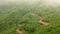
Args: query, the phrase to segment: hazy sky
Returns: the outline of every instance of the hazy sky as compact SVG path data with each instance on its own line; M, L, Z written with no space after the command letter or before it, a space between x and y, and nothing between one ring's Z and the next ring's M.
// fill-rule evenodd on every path
M38 1L39 0L0 0L0 2L3 2L1 3L6 2L17 2L15 3L21 2L30 3L34 3Z
M39 0L0 0L0 4L4 4L13 3L21 3L30 4L34 4L38 3ZM60 0L42 0L43 2L43 4L48 5L60 5Z

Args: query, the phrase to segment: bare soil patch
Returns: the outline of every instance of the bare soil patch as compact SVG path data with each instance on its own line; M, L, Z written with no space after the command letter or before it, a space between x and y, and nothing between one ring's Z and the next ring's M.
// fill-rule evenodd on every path
M43 25L47 25L46 26L50 24L46 21L39 20L41 21L38 22Z
M16 29L16 32L20 34L27 34L27 32L23 30L19 29Z
M33 16L38 16L39 20L39 23L43 25L47 25L45 26L49 25L48 21L44 21L43 18L43 16L39 14L33 13L30 14Z

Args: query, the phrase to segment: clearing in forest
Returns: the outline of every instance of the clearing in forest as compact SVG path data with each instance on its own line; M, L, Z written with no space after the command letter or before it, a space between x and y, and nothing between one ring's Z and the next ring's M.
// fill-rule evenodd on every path
M20 34L27 34L26 31L20 29L16 29L16 32Z

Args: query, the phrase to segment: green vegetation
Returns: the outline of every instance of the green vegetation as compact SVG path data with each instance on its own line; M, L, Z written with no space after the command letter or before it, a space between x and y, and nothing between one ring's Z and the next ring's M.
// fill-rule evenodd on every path
M5 6L1 6L0 9L0 34L19 34L16 32L16 28L17 30L18 28L25 31L29 34L60 34L60 7L39 7L33 6L35 7L31 6L11 6L9 7ZM35 13L39 15L42 15L43 16L43 20L45 20L49 21L49 25L46 26L39 24L39 20L38 16L32 16L31 13Z

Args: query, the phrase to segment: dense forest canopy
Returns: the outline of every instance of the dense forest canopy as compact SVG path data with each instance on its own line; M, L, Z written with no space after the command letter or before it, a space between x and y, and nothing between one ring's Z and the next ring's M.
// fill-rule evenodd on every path
M0 34L22 34L20 33L26 34L24 33L29 34L60 34L60 0L0 0Z

